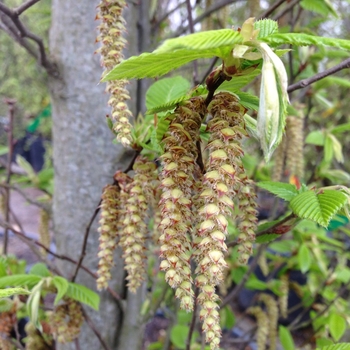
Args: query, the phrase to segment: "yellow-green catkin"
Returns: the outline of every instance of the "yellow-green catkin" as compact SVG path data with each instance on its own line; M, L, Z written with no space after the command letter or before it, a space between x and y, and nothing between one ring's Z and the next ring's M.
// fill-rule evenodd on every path
M39 239L40 243L44 245L45 247L50 248L51 241L49 229L50 217L50 215L48 211L44 209L40 209L39 220L39 226L38 230L39 234ZM42 248L42 253L45 257L47 255L47 251L43 249Z
M102 23L98 26L99 34L97 41L101 43L101 47L97 50L101 55L101 65L106 68L103 75L106 75L109 71L123 60L123 50L126 44L126 40L122 36L126 30L125 25L125 21L122 16L123 9L126 5L126 1L120 0L102 0L98 7L99 11L97 17ZM132 114L127 105L126 101L130 99L129 93L126 87L129 81L123 80L115 80L107 83L106 91L111 95L108 103L111 107L112 111L113 128L117 135L117 139L125 146L130 146L132 142L131 127L129 120Z
M176 296L180 301L180 307L190 312L194 305L190 262L191 246L190 233L192 229L193 218L192 211L192 196L194 189L195 177L199 175L200 171L196 161L198 155L196 144L199 139L199 131L202 119L206 111L204 99L200 97L195 97L177 107L173 114L169 116L170 122L169 128L163 138L164 154L160 157L162 161L161 183L162 193L159 204L162 218L159 228L161 233L159 240L160 246L160 254L163 259L159 268L164 271L166 280L172 288L177 288Z
M45 334L45 340L44 338L44 334L39 332L39 331L32 322L28 322L25 326L26 338L24 339L25 345L25 349L28 350L47 350L52 349L53 344L53 340L51 335ZM48 330L51 331L51 329Z
M269 350L276 350L277 344L277 335L278 319L279 313L277 301L274 298L274 297L268 294L263 293L259 295L259 300L263 302L266 306L268 319L269 319L268 337L269 341Z
M227 232L228 221L227 217L232 217L234 206L232 198L236 195L238 186L236 182L241 182L238 175L243 174L244 170L240 158L243 154L240 144L242 137L246 135L243 116L246 110L231 93L217 93L207 108L213 118L208 122L207 129L211 135L206 148L209 154L205 166L206 172L203 176L198 205L198 223L193 244L193 256L197 263L196 276L195 282L200 292L196 301L201 305L200 318L203 323L202 328L206 336L206 342L210 343L211 349L219 349L221 333L217 300L219 299L215 289L217 285L221 283L224 277L223 271L227 266L224 257L227 247L225 243Z
M281 286L280 284L280 290L281 294L279 297L278 301L280 309L280 313L283 318L287 318L288 314L288 305L289 285L289 278L287 274L285 274L280 277Z
M59 305L55 307L54 311L50 315L49 323L54 339L58 342L62 343L66 343L71 342L79 336L81 327L83 322L83 316L80 304L72 299L67 299L64 303Z
M97 286L99 290L107 288L109 280L111 279L111 268L113 267L114 263L113 255L117 244L117 233L118 229L117 224L119 213L120 191L117 185L106 185L103 191L100 208L101 210L98 230L100 235L99 238L99 251L98 256L99 258Z
M269 331L269 319L267 315L260 307L256 306L247 309L247 313L251 314L252 315L256 318L258 330L257 328L257 346L258 350L265 350L266 348L266 343Z
M266 256L265 254L260 254L260 255L258 259L258 265L260 268L262 272L265 277L269 274L269 268Z
M139 156L136 160L133 167L135 174L133 181L125 187L124 192L129 194L124 211L123 229L121 234L120 245L123 250L123 256L125 263L125 268L128 274L127 278L129 290L134 293L145 278L146 274L145 266L146 258L145 252L146 246L147 225L146 224L148 204L150 199L153 195L152 182L156 176L156 165L142 156Z
M287 146L287 140L286 135L283 135L283 136L282 140L280 144L277 148L275 152L274 159L274 166L272 176L272 180L275 181L281 181L283 176L285 166L285 162Z
M303 178L304 174L304 159L303 155L304 143L304 121L302 118L293 116L288 116L286 120L286 134L288 146L286 152L286 168L291 175L298 176L299 180Z

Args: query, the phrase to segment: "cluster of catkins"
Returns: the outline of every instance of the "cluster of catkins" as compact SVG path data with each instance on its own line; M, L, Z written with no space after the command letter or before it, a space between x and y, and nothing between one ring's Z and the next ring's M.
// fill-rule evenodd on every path
M125 31L125 21L122 16L123 9L126 5L126 1L120 0L102 0L98 7L99 11L97 17L101 22L98 28L100 34L96 40L102 44L96 52L101 53L101 65L105 68L104 75L111 71L113 67L122 61L123 57L123 50L127 41L121 36ZM129 119L132 115L127 105L126 101L130 99L129 93L125 86L129 83L125 80L108 81L106 90L110 96L108 103L111 107L112 111L113 130L117 133L117 140L121 142L124 146L130 146L132 141L131 130L131 126Z
M154 210L160 237L158 241L161 259L160 269L165 272L165 278L169 285L176 290L175 294L182 308L192 312L195 302L201 306L200 317L207 340L213 350L219 347L221 332L219 321L219 298L215 287L224 280L224 270L227 265L224 258L227 247L225 243L229 219L235 219L239 230L238 241L238 250L241 263L246 263L251 253L257 224L255 195L252 182L247 177L241 160L243 153L241 146L242 139L247 136L244 119L245 108L241 106L235 96L227 92L218 92L207 107L204 97L194 97L180 104L172 113L168 114L169 127L162 140L164 152L159 158L161 165L158 170L154 161L142 156L137 156L133 169L135 174L133 178L122 172L115 173L115 183L104 188L101 202L99 262L97 285L99 289L106 288L111 277L110 270L113 265L113 251L118 245L122 248L129 289L134 292L145 278L147 219L148 208L159 195L158 211ZM205 148L201 150L200 126L208 115L207 130L211 135ZM195 299L195 287L199 293Z

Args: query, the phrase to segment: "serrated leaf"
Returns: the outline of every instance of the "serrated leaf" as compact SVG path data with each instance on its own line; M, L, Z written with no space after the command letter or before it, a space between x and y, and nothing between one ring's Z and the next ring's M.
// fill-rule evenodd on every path
M57 289L57 293L54 301L54 305L57 305L58 303L63 297L66 293L68 289L68 281L64 278L59 276L55 276L52 280L52 282L56 288Z
M168 40L159 48L152 53L144 53L139 56L133 56L114 67L101 81L121 79L133 79L152 78L161 76L185 64L197 59L204 58L218 57L223 58L229 53L233 45L242 41L242 37L238 32L228 29L212 31L191 34L187 36Z
M334 153L333 145L333 141L329 134L327 134L325 138L324 151L324 160L326 163L330 163L332 161Z
M343 193L338 191L332 190L325 190L321 193L317 194L311 190L303 193L299 194L291 200L290 205L294 213L301 218L308 219L312 220L318 223L322 226L327 227L332 217L344 206L347 201L347 196Z
M343 335L346 329L346 322L344 318L340 315L336 313L332 313L330 316L329 321L329 330L331 335L335 341L338 341Z
M191 86L190 82L186 79L180 76L176 76L178 77L165 78L157 81L153 83L147 91L146 96L146 106L148 110L167 103L171 101L175 100L186 95Z
M289 330L285 327L281 325L279 327L279 338L284 350L294 350L295 348L294 342L291 334Z
M82 285L71 282L69 282L69 284L68 288L66 292L66 296L85 304L98 311L100 299L99 295L90 289Z
M165 103L157 106L146 111L147 116L148 115L151 114L154 114L168 111L174 109L180 103L188 99L188 95L184 95L180 97Z
M26 295L31 294L31 292L25 289L21 288L7 288L5 289L0 289L0 298L4 298L9 297L13 295Z
M300 270L303 273L305 273L310 269L312 258L310 251L306 245L307 244L302 244L298 252L298 259Z
M43 277L47 277L50 276L50 273L47 267L44 263L37 263L33 265L30 270L30 274L39 276Z
M32 275L23 274L19 274L17 275L5 276L0 278L0 288L3 288L12 286L17 287L26 286L30 288L39 283L42 278L38 276Z
M350 50L350 40L341 39L325 37L315 36L307 34L301 33L276 33L267 37L259 39L265 42L272 45L282 45L288 44L298 46L307 46L312 45L330 47L336 47L343 50Z
M254 29L259 29L258 39L259 38L260 38L268 36L274 33L278 32L278 22L270 19L261 19L263 20L259 20L254 23Z
M249 73L250 74L245 74L241 76L233 77L230 81L226 81L221 84L217 91L221 91L223 90L232 92L236 93L240 91L240 89L248 84L256 77L261 74L261 69L257 68L256 69Z
M253 109L251 110L257 111L259 108L259 98L256 96L249 93L241 92L235 92L235 93L239 98L241 106L242 105L248 109Z
M220 48L228 46L232 46L237 43L242 41L242 38L239 32L231 29L222 29L216 30L204 31L166 40L161 46L154 51L155 53L162 52L172 52L176 50L182 49L199 50L197 51L206 50L211 50Z
M272 193L278 197L283 199L287 201L291 201L297 194L298 196L298 191L294 185L286 183L269 181L265 181L257 183L257 186L266 190Z

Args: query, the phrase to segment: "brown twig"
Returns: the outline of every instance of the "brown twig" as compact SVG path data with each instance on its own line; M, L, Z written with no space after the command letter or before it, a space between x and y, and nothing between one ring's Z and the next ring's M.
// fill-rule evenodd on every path
M91 329L99 340L102 346L105 350L112 350L104 340L101 334L97 329L95 325L82 306L81 310L82 309L83 316L86 322Z
M189 332L186 341L186 350L190 350L191 346L191 341L192 337L195 327L196 322L197 312L198 303L196 302L195 301L194 305L192 317L189 329ZM194 300L197 300L197 298L199 294L199 289L197 286L195 290Z
M192 14L192 9L190 0L186 0L187 12L188 20L188 24L190 32L191 33L193 34L194 32L194 26ZM194 85L197 85L198 83L198 63L195 59L193 62L194 71L193 69L193 79Z
M8 155L6 169L6 175L5 184L9 186L11 179L11 167L13 152L13 133L14 117L15 101L11 99L6 99L5 101L7 104L9 113L8 117L9 123L7 132L8 132L7 142L8 144ZM4 219L7 223L9 221L10 209L9 210L10 202L10 189L5 187L5 198ZM8 228L5 228L4 233L3 255L6 255L8 248L9 232Z
M277 20L276 21L282 17L288 12L302 0L293 0L288 3L288 4L285 8L273 17L273 20Z
M37 46L37 51L34 53L32 49L28 50L28 45L22 45L31 55L35 55L39 62L47 71L51 75L57 77L58 73L57 67L53 63L48 60L45 49L44 44L42 39L33 33L24 26L19 17L23 12L40 0L30 0L17 8L13 10L4 5L1 1L0 4L0 11L8 17L12 22L16 28L18 32L17 33L12 29L9 34L16 37L16 39L19 43L23 42L23 38L28 38L35 42Z
M301 89L310 85L315 82L320 80L341 70L348 68L350 68L350 57L339 64L333 67L306 79L304 79L288 87L287 91L290 92L294 91L298 89Z
M266 18L281 5L285 2L287 2L287 0L279 0L277 1L268 8L260 17L260 19L262 19Z
M86 250L88 239L91 229L92 225L100 210L101 202L102 204L102 199L100 199L100 200L94 211L94 212L90 219L85 231L81 252L75 271L71 279L72 282L74 282L76 278L83 261L86 255ZM130 163L126 169L125 168L124 173L126 173L132 170L135 162L141 151L139 150L137 151L136 151ZM117 180L116 182L115 178L113 184L117 185Z

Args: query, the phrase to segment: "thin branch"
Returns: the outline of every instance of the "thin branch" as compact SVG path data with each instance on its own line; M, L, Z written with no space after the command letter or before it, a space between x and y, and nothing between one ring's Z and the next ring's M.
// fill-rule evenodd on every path
M112 350L104 340L101 334L97 329L95 325L92 321L83 307L81 307L84 318L86 322L91 329L99 340L102 346L105 350Z
M194 305L192 317L188 335L186 341L186 350L190 350L191 348L191 342L193 334L195 327L196 322L197 312L198 303L196 302ZM197 298L199 294L199 289L197 286L195 290L194 300L197 300Z
M50 211L49 207L43 203L41 203L37 201L30 198L22 189L15 185L11 185L6 183L0 183L0 187L2 187L6 189L13 190L19 193L29 204L34 205L44 210L49 211Z
M8 106L8 113L9 113L8 117L9 123L7 131L8 133L7 141L8 145L8 155L6 169L6 176L5 183L9 186L11 179L11 167L13 152L13 135L14 117L15 101L7 98L6 102ZM9 210L10 202L10 191L8 187L5 191L5 201L4 218L7 223L9 220L10 208ZM5 255L7 254L8 246L9 232L8 228L5 228L4 235L3 254Z
M230 4L240 1L241 0L223 0L215 2L214 3L214 4L208 7L208 8L204 13L193 20L193 25L194 25L200 22L204 19L209 16L213 13ZM181 27L176 31L176 32L171 35L171 37L177 37L189 30L189 25Z
M273 20L277 20L276 21L282 17L295 6L302 0L291 0L288 5L281 11L273 17Z
M170 10L161 17L157 22L153 24L153 30L157 29L163 21L167 19L170 15L176 11L181 7L186 4L186 0L185 1L178 3L174 8Z
M13 10L14 13L18 16L20 15L29 8L41 0L29 0Z
M225 298L220 306L221 309L226 306L229 302L233 301L238 295L238 294L244 286L250 275L252 274L256 267L258 263L259 258L263 251L266 247L266 244L264 244L260 246L256 255L250 264L249 268L243 277L240 283L237 285L235 287Z
M77 265L76 269L71 279L72 283L76 278L80 268L82 265L83 260L86 255L86 250L88 239L91 229L93 223L100 210L101 202L102 204L102 199L101 199L96 207L94 212L90 219L85 231L82 248L80 256ZM130 163L126 169L125 168L124 173L126 173L132 170L135 162L141 151L142 150L137 150L134 155ZM113 183L113 184L117 186L117 182L115 179Z
M188 19L188 26L189 24L190 33L194 34L194 26L192 14L192 9L190 0L186 0L187 11ZM198 83L198 63L195 59L193 62L194 71L193 69L193 77L194 85L197 85Z
M73 264L78 265L78 261L75 260L66 255L58 254L54 252L44 245L38 241L25 235L25 234L17 230L11 225L7 223L0 220L0 226L9 228L14 234L39 247L43 249L49 254L61 260L69 261ZM121 302L122 298L113 290L109 287L108 286L107 290L117 302L122 311L124 307ZM97 275L84 265L80 265L80 269L81 268L96 280L98 277Z
M50 75L57 77L58 75L57 67L53 63L48 60L45 49L44 44L42 39L36 35L26 28L20 20L19 15L39 1L31 0L24 4L23 4L16 9L12 10L0 2L0 12L1 12L10 18L12 22L15 26L19 33L19 35L12 30L10 32L13 34L10 36L14 36L20 38L28 38L35 42L37 46L37 51L34 53L32 49L28 49L28 45L23 45L23 41L17 40L32 56L34 54L37 59L41 65L45 68Z
M287 2L287 0L278 0L278 1L270 6L271 7L267 9L260 17L260 19L262 19L266 18L282 4L285 2Z
M294 84L289 86L287 90L288 92L292 92L298 89L301 89L310 85L315 82L320 80L341 70L348 68L350 68L350 57L339 64L333 67L315 75L312 77L305 79L302 80Z

